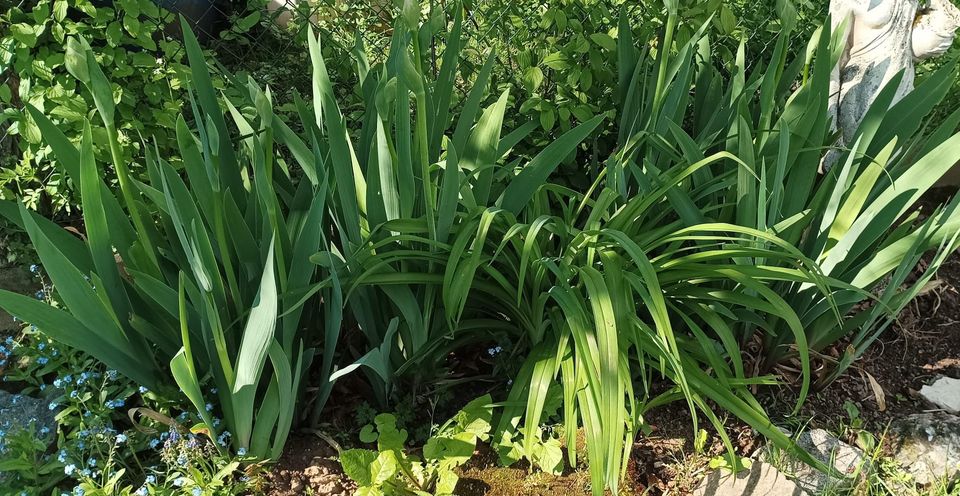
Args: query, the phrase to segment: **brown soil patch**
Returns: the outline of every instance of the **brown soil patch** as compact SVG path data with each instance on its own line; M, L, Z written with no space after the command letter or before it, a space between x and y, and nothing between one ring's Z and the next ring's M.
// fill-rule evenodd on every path
M275 467L264 476L265 485L263 494L270 496L297 496L305 494L320 496L345 496L353 493L356 487L343 472L336 458L336 450L321 438L314 435L297 433L289 438L283 454Z

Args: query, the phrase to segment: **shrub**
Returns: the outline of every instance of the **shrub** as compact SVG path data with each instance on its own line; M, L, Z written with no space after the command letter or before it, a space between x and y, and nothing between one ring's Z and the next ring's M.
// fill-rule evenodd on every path
M10 7L0 15L0 72L9 67L7 78L0 78L0 123L11 120L10 133L18 137L19 160L0 169L0 197L21 199L29 208L54 213L60 210L73 210L80 197L72 193L80 187L71 183L67 170L44 139L37 124L22 105L29 104L47 115L75 145L79 142L88 110L93 104L93 95L68 73L66 43L69 37L82 36L97 47L97 60L113 85L109 88L118 118L118 152L125 162L135 162L142 157L141 136L152 137L163 152L173 160L175 121L180 108L181 84L185 69L179 61L183 51L180 43L166 38L163 31L171 16L158 8L152 0L130 0L96 5L89 0L37 0ZM106 130L98 124L92 124L96 157L107 160L112 152L104 146ZM117 179L108 169L108 185Z

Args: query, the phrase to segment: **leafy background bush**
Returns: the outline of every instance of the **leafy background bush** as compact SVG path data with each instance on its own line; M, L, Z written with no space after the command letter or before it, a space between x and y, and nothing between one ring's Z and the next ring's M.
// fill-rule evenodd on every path
M79 184L71 183L22 105L28 103L48 115L74 143L79 142L84 120L93 104L92 95L68 73L65 64L67 36L82 35L97 47L97 57L113 84L113 98L124 125L119 129L122 158L129 162L142 163L141 139L155 140L167 156L175 156L172 140L176 116L180 111L181 83L184 72L181 45L164 34L164 27L173 18L150 0L126 0L108 4L95 4L89 0L36 0L13 6L0 15L0 68L8 68L4 84L0 85L0 103L5 104L1 119L7 121L19 155L0 171L0 192L3 198L22 198L29 208L51 213L75 209L79 198L74 194ZM105 129L95 124L93 130L98 158L109 158ZM116 180L110 172L110 183Z

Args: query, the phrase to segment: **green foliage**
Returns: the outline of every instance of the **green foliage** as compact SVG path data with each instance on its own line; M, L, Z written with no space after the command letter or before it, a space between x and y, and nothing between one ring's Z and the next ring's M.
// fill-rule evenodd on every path
M407 453L405 447L408 432L397 429L395 416L388 414L380 414L374 419L375 426L367 425L360 431L360 440L365 443L377 443L377 450L351 449L340 454L340 461L345 473L359 485L357 495L450 495L454 494L459 477L454 470L468 461L473 455L478 441L486 441L491 428L492 413L492 400L489 394L470 402L435 432L426 442L422 450L423 459Z
M0 70L10 67L9 76L0 81L0 124L9 120L10 132L16 139L19 156L13 164L0 164L0 196L9 199L17 196L30 208L54 213L62 209L73 210L79 202L79 184L67 172L68 168L45 141L37 123L23 106L31 105L49 117L74 145L78 144L94 100L90 91L69 74L68 38L81 36L98 47L96 57L112 84L99 90L110 93L119 123L116 132L119 157L127 163L140 163L135 169L142 172L141 136L154 138L165 157L175 157L175 121L180 109L181 86L185 68L179 62L182 52L180 43L166 38L163 30L171 16L160 10L152 0L128 0L95 6L90 0L38 0L11 7L0 14ZM96 157L105 161L113 151L107 148L107 129L94 123L92 129ZM107 170L108 185L117 179Z
M252 84L247 87L249 104L240 109L226 103L234 124L245 136L236 150L196 39L185 29L186 50L191 63L195 123L199 139L181 117L177 122L178 143L190 187L154 145L147 153L148 183L132 178L120 153L117 128L123 121L109 95L99 89L111 87L83 38L68 40L69 70L90 89L105 130L120 189L119 201L100 179L89 124L85 128L79 151L39 109L28 107L47 141L82 190L86 239L77 239L22 206L3 204L2 213L27 230L69 314L7 291L0 294L0 305L63 343L87 352L151 390L166 391L175 383L196 409L209 433L232 432L232 445L260 458L277 457L294 420L303 374L313 355L312 343L320 342L324 316L334 319L339 308L329 315L286 293L298 291L314 281L318 271L306 258L322 245L323 182L305 180L294 186L283 162L274 156L270 96ZM206 382L215 386L223 425L214 422L203 386ZM334 322L331 326L334 341L340 325Z
M110 496L115 495L180 494L195 487L204 495L239 494L249 488L240 478L238 460L222 455L211 445L214 441L180 431L179 425L197 419L184 412L171 418L183 405L136 384L85 353L59 345L32 326L26 326L18 336L8 338L1 348L4 383L26 395L47 397L56 422L52 429L33 426L28 430L10 431L0 430L0 464L5 475L0 481L0 493L61 494L57 489L90 495ZM36 274L42 280L42 270Z

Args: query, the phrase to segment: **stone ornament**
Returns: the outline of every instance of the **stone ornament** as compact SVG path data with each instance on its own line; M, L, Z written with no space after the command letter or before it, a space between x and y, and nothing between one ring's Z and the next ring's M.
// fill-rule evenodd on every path
M904 73L892 103L897 102L914 88L914 61L942 55L949 49L960 26L960 10L949 0L930 0L922 5L916 0L830 0L831 28L836 32L846 20L846 29L840 40L844 45L840 59L831 76L829 113L835 130L839 129L841 136L837 148L842 148L849 145L864 115L875 99L878 92L900 72ZM824 168L829 169L841 152L832 149L824 159Z

